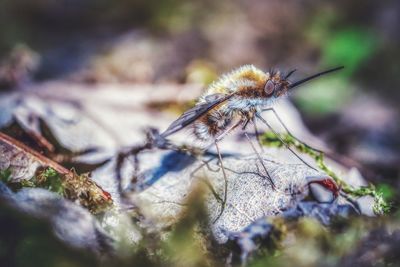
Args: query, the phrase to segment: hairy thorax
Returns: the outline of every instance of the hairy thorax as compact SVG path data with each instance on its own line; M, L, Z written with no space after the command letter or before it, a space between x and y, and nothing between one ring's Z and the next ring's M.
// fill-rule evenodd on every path
M220 94L226 95L233 94L231 98L225 102L215 107L199 118L194 124L194 133L196 137L203 141L214 140L238 120L243 121L252 117L254 113L270 103L273 97L268 97L265 93L263 89L266 82L269 78L269 74L265 73L251 65L246 65L225 75L215 83L211 84L204 95L199 99L199 103L207 102L213 95Z
M215 140L219 136L230 129L231 126L235 125L240 122L243 123L248 120L252 120L255 113L260 111L260 101L257 100L246 103L243 103L247 101L241 101L233 99L234 100L215 108L202 116L194 124L194 133L197 138L203 141L208 141Z

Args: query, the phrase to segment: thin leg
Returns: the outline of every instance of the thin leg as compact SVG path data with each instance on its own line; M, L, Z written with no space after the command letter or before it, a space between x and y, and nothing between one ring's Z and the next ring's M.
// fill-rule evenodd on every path
M213 223L214 223L219 219L223 212L225 208L226 204L227 198L228 182L227 177L223 163L222 158L218 144L218 141L215 141L215 145L218 155L221 166L222 171L224 179L224 194L223 201L220 213L214 221Z
M224 137L235 129L240 125L242 124L242 121L238 121L238 122L232 125L217 137L214 142L218 142L222 140ZM215 144L211 144L204 150L207 150L212 146Z
M268 108L264 109L260 112L268 111L272 111L274 115L277 119L280 124L285 130L288 134L299 142L304 144L304 142L300 140L290 132L290 131L284 123L283 121L278 114L274 108ZM324 152L320 150L315 148L308 145L306 146L308 146L312 149L320 153L322 153Z
M262 109L262 111L260 112L271 111L273 112L275 116L286 131L288 133L291 135L292 135L288 128L286 126L283 122L282 120L277 113L274 108L265 108L267 109Z
M263 161L260 155L251 141L250 137L248 136L247 132L244 131L244 135L245 135L252 148L256 154L267 176L273 190L277 189L276 188L272 178L271 177L266 167L265 166Z
M206 185L210 190L213 195L216 199L218 201L222 203L223 203L223 199L221 199L221 198L215 190L211 183L210 182L206 177L205 179L201 179L201 181L205 183Z
M223 197L221 210L219 214L213 223L214 223L219 219L222 214L224 210L226 205L228 185L227 177L224 166L223 165L222 156L220 152L219 147L217 143L223 139L226 135L238 127L242 122L243 121L238 121L237 123L232 125L226 130L217 137L214 142L217 152L221 166L222 172L223 172L224 182L224 197ZM212 144L205 149L206 150L208 150L212 145ZM216 199L220 201L221 197L216 197ZM214 196L216 195L213 192Z
M253 118L252 122L253 122L255 134L256 136L257 142L259 146L262 153L264 153L264 148L261 143L259 138L259 134L258 127L257 127L255 118Z
M286 148L290 151L302 162L307 166L316 171L318 171L317 169L313 167L304 160L291 148L290 147L287 143L283 141L279 134L279 133L276 132L272 127L260 114L256 113L256 115L271 131L275 134L282 144L284 144Z
M210 167L209 164L213 159L214 161L214 158L211 158L207 160L197 159L202 162L199 166L194 169L190 174L190 177L194 177L197 172L205 166L206 166L208 170L215 172L216 172L220 169L219 168L215 170Z

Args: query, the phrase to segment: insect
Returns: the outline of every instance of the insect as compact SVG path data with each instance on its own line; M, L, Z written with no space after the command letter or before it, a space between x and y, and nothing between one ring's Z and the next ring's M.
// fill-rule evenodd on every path
M194 107L186 111L160 135L165 138L191 125L194 135L198 140L209 142L216 147L221 167L225 181L225 191L224 202L226 201L227 179L218 143L229 133L240 126L252 148L256 153L270 182L272 187L275 188L273 181L264 165L263 161L260 156L247 133L246 128L249 122L253 122L257 135L256 118L265 124L275 133L276 133L270 125L260 114L265 111L272 111L278 120L290 135L290 132L279 117L276 111L271 107L276 100L285 95L291 90L308 81L329 73L342 69L342 66L327 70L310 76L295 82L289 81L289 77L297 70L293 70L285 74L278 71L273 71L265 72L252 65L245 65L230 72L224 75L218 80L210 85ZM304 163L314 169L303 160L287 145L285 146Z

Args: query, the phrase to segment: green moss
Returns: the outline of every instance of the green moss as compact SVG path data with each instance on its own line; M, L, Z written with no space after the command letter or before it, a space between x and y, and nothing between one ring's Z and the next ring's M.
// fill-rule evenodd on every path
M33 179L33 183L38 187L40 187L56 193L60 195L64 195L64 192L65 186L63 183L63 177L52 168L48 167L43 170L44 171L39 171L37 174Z
M349 185L341 178L330 168L326 164L324 160L324 153L315 149L300 141L293 136L289 134L280 134L280 139L289 146L295 149L301 153L306 154L313 158L319 168L331 177L341 187L342 191L352 197L373 196L375 201L373 209L376 214L382 214L390 212L390 204L386 201L382 192L376 190L375 186L371 184L367 186L363 187L356 188ZM284 145L274 133L270 132L265 132L261 137L261 144L272 147L283 147Z
M191 266L195 267L210 266L212 262L206 248L206 239L201 230L201 225L206 223L205 218L208 218L204 204L206 188L201 185L188 196L187 202L189 208L182 212L180 220L174 227L164 242L162 242L161 252L166 260L167 259L171 262L173 266Z
M4 170L0 172L1 181L5 182L14 192L26 187L35 188L42 188L58 194L72 201L78 200L81 205L85 207L90 211L94 213L99 213L112 206L113 202L110 194L104 190L91 180L88 174L78 175L73 168L69 174L61 174L51 167L45 167L37 170L35 175L29 180L25 179L17 181L12 180L11 170Z
M7 184L7 182L8 184L11 178L11 170L10 168L6 168L8 169L0 170L0 181L2 181L2 182Z
M396 190L391 186L387 184L382 183L377 185L377 191L381 193L385 199L393 199L395 195Z

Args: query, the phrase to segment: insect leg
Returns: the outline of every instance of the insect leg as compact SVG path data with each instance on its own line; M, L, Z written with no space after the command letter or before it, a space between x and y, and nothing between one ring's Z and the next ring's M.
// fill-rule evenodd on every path
M201 164L197 167L190 173L190 177L192 177L196 178L196 173L200 170L205 166L207 166L208 169L212 171L216 171L209 166L209 163L213 160L215 159L211 158L207 160L200 160L201 162ZM204 178L200 180L206 184L206 185L210 190L213 195L219 202L223 203L223 201L221 197L219 196L215 190L212 185L207 178ZM218 171L218 170L219 169L215 170Z
M262 153L264 152L264 148L261 143L259 138L259 134L258 127L257 127L255 118L252 119L253 124L256 137L257 141Z
M218 142L222 140L224 137L235 129L240 125L242 124L242 122L241 120L236 123L232 125L218 136L215 138L214 142ZM211 148L214 144L215 143L212 143L204 149L206 151Z
M227 177L223 163L222 158L218 144L218 140L216 140L215 143L215 145L218 155L221 166L222 171L224 179L224 194L223 201L220 213L214 221L213 223L214 223L219 219L223 212L225 208L226 204L227 198L228 182Z
M272 178L269 173L266 167L265 166L263 161L258 151L257 151L245 129L243 129L245 137L246 137L252 148L257 156L257 157L261 164L267 176L273 190L277 189L276 188Z
M309 164L298 155L287 143L283 141L279 134L279 133L276 132L272 127L260 114L256 113L255 115L273 132L275 134L282 144L284 144L286 148L290 151L302 162L307 166L312 169L316 171L318 171L318 170Z
M284 123L283 121L278 114L274 108L265 108L267 109L262 109L261 113L262 112L267 111L272 111L274 115L277 119L280 124L290 136L299 142L303 144L304 144L304 142L300 140L294 135L293 135ZM317 152L322 153L324 152L320 150L313 147L309 145L306 145Z
M214 221L214 223L219 219L223 212L225 208L226 204L227 196L228 182L224 166L223 167L222 156L219 149L218 142L222 140L226 135L235 129L244 122L241 120L239 120L239 121L231 126L217 137L214 142L217 152L221 166L222 172L223 172L224 182L224 196L222 204L221 212L220 213ZM206 149L207 150L209 147Z
M215 158L211 158L207 160L197 159L201 162L198 167L196 167L192 172L191 170L190 177L193 178L198 178L198 176L196 176L197 172L203 168L205 165L208 169L208 170L216 172L220 169L214 170L209 166L209 163ZM209 181L208 178L205 177L200 180L200 181L205 183L205 184L210 190L212 194L218 202L223 203L223 201L222 199L217 193Z

